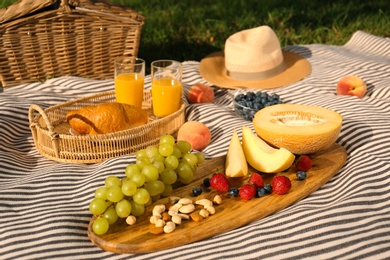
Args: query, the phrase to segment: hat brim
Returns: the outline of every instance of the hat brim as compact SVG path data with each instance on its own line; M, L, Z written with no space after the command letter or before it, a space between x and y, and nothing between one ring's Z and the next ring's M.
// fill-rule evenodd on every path
M205 80L218 87L235 89L240 88L270 89L285 86L301 80L311 73L311 66L309 62L299 54L288 51L282 51L285 65L285 70L279 74L273 77L261 80L239 80L232 78L227 75L225 67L224 52L220 50L220 52L213 53L202 59L200 63L200 73Z

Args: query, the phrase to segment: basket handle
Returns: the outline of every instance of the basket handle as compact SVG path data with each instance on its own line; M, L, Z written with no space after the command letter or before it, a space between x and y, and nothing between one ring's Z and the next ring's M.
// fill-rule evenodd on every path
M54 130L54 128L50 121L50 120L45 112L40 106L33 104L32 104L29 109L28 117L29 119L30 128L31 128L34 141L35 145L37 145L37 130L38 124L37 120L34 120L35 116L35 111L37 111L42 117L48 129L49 133L49 135L51 139L55 154L56 157L59 158L59 147L58 143L59 139L59 135Z

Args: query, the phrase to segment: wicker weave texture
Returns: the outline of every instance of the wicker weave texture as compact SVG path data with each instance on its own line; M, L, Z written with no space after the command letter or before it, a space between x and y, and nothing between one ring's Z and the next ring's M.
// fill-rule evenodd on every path
M75 110L88 106L111 102L115 102L115 91L84 97L53 106L43 110L43 109L36 105L31 105L29 112L29 121L32 134L36 148L40 154L54 161L70 163L97 163L113 157L121 156L133 153L150 145L158 145L160 137L168 133L175 136L179 128L185 121L185 106L183 103L180 110L166 117L156 120L154 119L151 106L151 91L145 91L144 96L143 109L146 109L150 115L148 124L126 130L108 134L90 135L72 135L70 132L70 127L65 118L68 111Z
M113 62L116 57L125 55L137 57L142 27L144 23L144 17L130 8L112 5L106 2L89 0L69 1L63 0L59 2L51 0L23 0L16 3L11 8L0 10L0 79L3 87L11 86L29 82L44 81L50 78L62 76L77 76L94 79L104 79L113 78Z

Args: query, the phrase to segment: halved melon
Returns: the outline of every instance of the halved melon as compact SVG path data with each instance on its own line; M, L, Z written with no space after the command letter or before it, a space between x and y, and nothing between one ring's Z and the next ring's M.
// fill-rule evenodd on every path
M283 147L295 154L309 154L326 149L332 145L336 140L340 133L342 124L342 116L338 113L328 109L321 107L309 105L289 104L280 104L263 108L254 115L253 123L256 133L264 140L274 146L279 148Z

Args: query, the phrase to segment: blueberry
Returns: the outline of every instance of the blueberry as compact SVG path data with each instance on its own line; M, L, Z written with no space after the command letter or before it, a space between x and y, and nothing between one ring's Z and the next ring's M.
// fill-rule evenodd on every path
M256 191L256 197L261 197L267 194L267 192L263 187L261 188L257 188Z
M202 189L200 187L197 187L193 188L192 192L194 196L198 196L202 194Z
M306 179L307 174L306 173L305 171L298 171L296 174L296 175L299 180L303 180Z
M265 184L263 188L265 189L267 193L271 193L272 189L272 186L269 184Z
M230 188L228 192L229 196L233 197L237 197L239 193L239 190L235 187L231 187L233 188Z
M204 184L205 188L209 188L210 186L210 178L205 178L203 181L203 186Z

